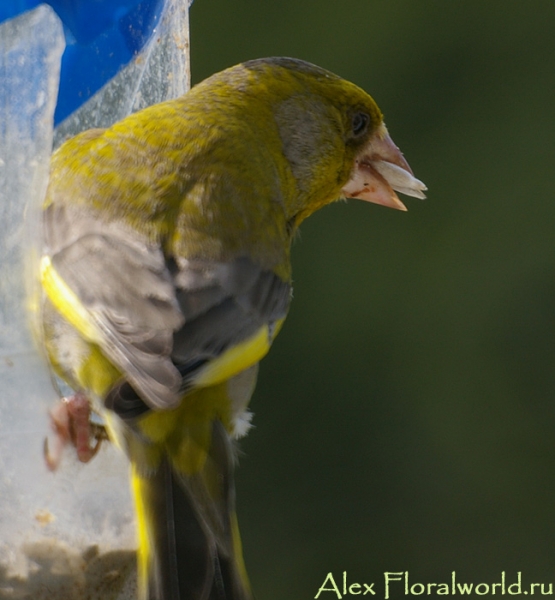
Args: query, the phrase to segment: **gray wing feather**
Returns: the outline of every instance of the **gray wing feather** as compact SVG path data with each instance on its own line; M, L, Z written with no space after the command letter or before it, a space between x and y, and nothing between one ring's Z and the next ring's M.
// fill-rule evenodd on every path
M100 334L99 344L106 355L122 372L126 378L150 406L165 407L175 405L179 400L181 376L171 359L173 333L185 321L176 301L172 279L166 267L164 255L158 247L138 242L133 233L123 226L98 227L98 223L85 214L74 214L66 208L57 209L50 207L45 213L46 241L54 268L78 297L88 311ZM90 231L83 226L88 222Z
M48 253L56 270L85 306L101 333L100 346L109 359L120 369L125 379L148 406L163 409L175 406L203 364L253 334L262 326L286 316L291 294L291 287L270 270L264 270L244 256L228 262L177 260L165 257L160 247L149 243L122 223L103 223L86 211L73 206L51 205L44 212L45 239Z
M271 323L285 316L290 302L291 287L271 271L261 269L245 256L226 263L210 263L202 261L186 261L176 279L178 302L186 319L185 323L174 336L173 359L184 365L193 360L214 358L228 348L252 335L265 324Z

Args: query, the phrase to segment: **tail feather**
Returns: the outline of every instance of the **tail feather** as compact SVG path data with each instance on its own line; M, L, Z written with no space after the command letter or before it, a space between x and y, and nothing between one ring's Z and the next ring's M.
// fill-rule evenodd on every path
M192 475L178 471L170 456L165 456L154 472L145 474L139 468L133 467L133 485L139 525L139 584L141 600L252 600L242 560L240 543L234 508L233 465L232 449L227 432L220 421L213 421L212 438L208 457L202 470Z

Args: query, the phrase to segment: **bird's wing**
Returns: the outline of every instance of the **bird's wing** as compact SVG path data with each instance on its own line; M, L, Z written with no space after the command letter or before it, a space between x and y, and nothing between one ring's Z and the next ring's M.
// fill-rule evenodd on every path
M100 223L87 210L74 206L52 204L43 211L47 252L43 258L43 284L47 294L58 310L86 339L96 344L121 372L124 380L111 393L112 409L116 397L123 401L118 412L133 418L147 407L137 405L137 395L149 408L173 408L188 389L217 383L232 376L255 363L265 354L280 323L286 315L291 295L290 285L270 270L264 270L246 257L220 262L167 258L158 245L150 243L129 227L119 222Z

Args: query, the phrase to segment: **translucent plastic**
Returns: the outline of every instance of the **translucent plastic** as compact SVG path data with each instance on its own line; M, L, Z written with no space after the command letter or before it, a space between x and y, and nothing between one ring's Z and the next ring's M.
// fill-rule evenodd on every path
M155 103L179 96L187 91L190 84L189 61L188 4L183 0L168 0L163 14L154 36L141 53L98 93L80 109L62 123L56 130L56 140L57 144L80 131L94 127L105 127L133 112Z
M35 261L40 249L40 206L46 186L53 135L53 119L64 39L61 23L50 8L44 5L0 25L0 451L0 598L122 600L135 598L135 536L126 457L106 442L90 463L80 464L71 449L66 449L57 472L47 471L43 455L43 443L50 430L48 410L58 399L50 374L29 328L37 301ZM90 127L105 126L142 107L181 94L188 88L188 6L178 0L169 0L154 36L138 57L75 114L64 122L55 135L58 140Z

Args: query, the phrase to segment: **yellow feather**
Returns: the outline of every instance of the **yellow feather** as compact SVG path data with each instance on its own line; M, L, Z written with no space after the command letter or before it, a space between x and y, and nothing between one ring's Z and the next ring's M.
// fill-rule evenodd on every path
M281 319L271 326L263 325L258 331L245 341L237 344L209 362L193 380L196 387L208 387L229 379L244 370L260 361L269 351L271 344L281 328L285 319Z
M85 339L97 343L101 342L101 337L91 318L89 313L72 290L67 285L57 272L52 264L49 256L46 255L41 258L40 270L41 283L44 291L54 306L58 311Z

